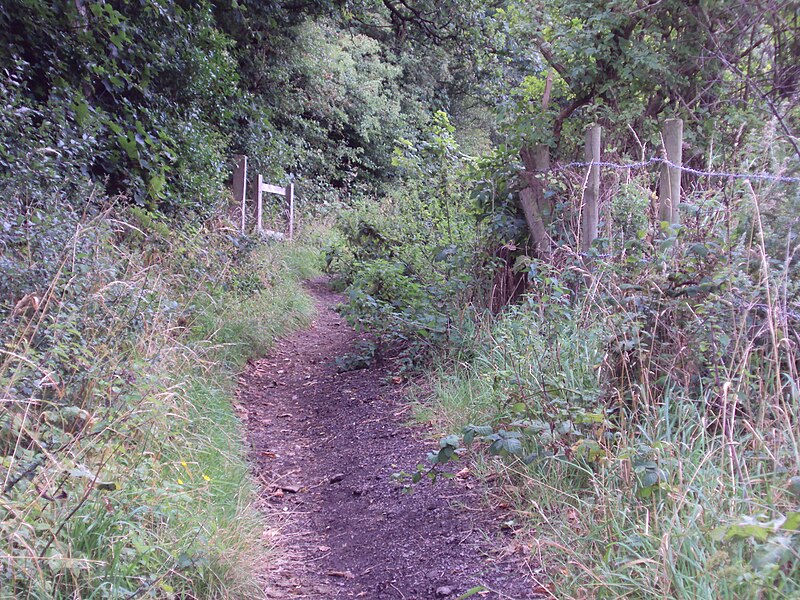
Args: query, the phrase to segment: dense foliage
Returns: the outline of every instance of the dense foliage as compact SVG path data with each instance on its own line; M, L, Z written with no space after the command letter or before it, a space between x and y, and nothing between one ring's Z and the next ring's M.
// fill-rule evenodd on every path
M2 469L0 592L1 598L145 597L251 597L258 594L257 563L264 555L260 518L250 507L252 493L239 427L229 399L231 377L250 355L263 353L276 335L303 322L311 310L296 281L306 272L286 262L283 250L259 248L220 223L192 232L175 233L143 211L109 207L101 214L28 212L22 220L14 205L4 207L3 221L20 223L27 252L3 255L3 292L12 294L22 282L36 290L18 299L0 326L3 345L0 375L4 404L0 417L0 450Z
M52 179L65 174L99 183L108 194L123 194L131 203L179 217L208 216L219 201L218 193L235 153L249 154L252 167L277 184L294 178L304 182L299 191L317 203L330 202L380 186L394 176L391 159L395 139L413 137L433 104L447 103L450 89L455 95L458 81L466 77L462 62L431 43L405 41L400 50L380 31L389 18L387 11L364 6L356 12L321 2L299 8L259 2L136 2L9 1L0 5L0 64L4 70L0 89L3 105L0 183L34 201Z
M225 305L283 314L286 326L304 312L293 282L257 258L264 250L220 221L233 154L247 153L252 168L277 185L297 181L301 222L331 216L326 262L350 297L342 311L353 324L373 333L360 355L340 359L340 368L358 368L376 359L397 358L404 372L434 365L439 374L424 412L449 435L431 457L435 464L468 454L480 470L495 471L519 538L539 547L562 597L790 597L798 593L800 540L798 489L798 303L796 242L799 158L800 32L796 3L785 1L501 0L247 1L9 0L0 3L0 220L4 406L0 411L3 531L10 544L0 571L0 589L38 597L153 595L248 596L253 573L236 571L219 550L226 535L241 541L229 509L243 500L219 480L243 471L240 459L218 458L218 439L204 439L191 398L214 396L214 405L231 418L220 385L207 383L189 360L229 362L218 343L257 349L252 327L219 316ZM684 172L680 225L656 218L657 168L647 162L662 155L662 121L676 116L685 121L684 164L695 170L742 173L742 178ZM592 124L603 125L604 159L619 165L603 169L600 234L586 253L578 250L585 168L569 164L583 159L583 133ZM547 253L532 233L520 202L533 187L547 200ZM214 523L197 523L197 507L210 498ZM531 157L544 150L554 168L540 174ZM192 461L180 453L184 438L198 441ZM154 423L152 413L176 415L174 424ZM746 179L762 171L791 179Z
M492 147L473 159L460 155L453 144L464 131L442 129L439 116L417 140L397 144L403 186L384 200L344 215L332 264L350 285L349 318L376 333L378 352L382 341L404 340L407 355L434 348L440 364L434 394L421 401L421 415L441 424L445 438L410 480L436 475L437 465L467 454L481 471L499 474L502 496L517 514L512 525L544 562L560 597L790 597L797 594L800 545L798 490L798 341L795 235L800 155L797 151L798 73L791 49L799 42L795 10L790 4L590 2L507 2L487 10L482 28L483 51L472 56L486 80L476 94L493 108ZM603 170L600 235L586 254L578 243L586 169L570 165L536 176L527 158L543 144L556 167L583 159L583 130L595 123L603 124L604 160L623 165L660 157L662 122L672 116L685 121L684 164L706 171L743 173L741 178L684 173L680 224L660 223L656 217L657 167ZM534 176L553 209L546 226L553 252L541 252L520 210L520 192L531 185ZM425 210L417 204L419 181L425 183ZM746 178L764 171L789 180Z

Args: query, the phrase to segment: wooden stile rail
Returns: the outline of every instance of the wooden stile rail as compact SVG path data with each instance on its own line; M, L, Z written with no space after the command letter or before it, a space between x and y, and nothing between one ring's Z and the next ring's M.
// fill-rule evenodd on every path
M256 208L256 220L255 231L263 234L263 194L268 193L283 196L286 200L288 211L288 239L292 241L294 230L294 183L284 187L264 183L262 174L257 174L254 183L254 200ZM241 232L246 234L247 194L247 157L243 155L238 155L236 168L234 172L233 183L233 193L234 199L240 207L241 213Z
M247 157L243 155L236 155L236 166L233 178L233 192L234 200L240 205L241 211L241 230L243 234L246 226L246 192L247 170Z

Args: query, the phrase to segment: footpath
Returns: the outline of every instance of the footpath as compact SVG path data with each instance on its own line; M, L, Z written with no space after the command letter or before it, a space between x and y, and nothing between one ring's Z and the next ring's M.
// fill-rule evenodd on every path
M276 545L275 560L266 573L266 598L363 599L454 599L465 597L520 600L539 597L531 575L536 567L514 554L499 525L508 517L481 505L480 484L457 462L453 467L462 471L455 477L417 484L409 494L391 476L400 471L412 472L434 445L423 425L409 424L410 414L402 389L385 365L339 373L334 359L351 353L360 337L333 309L345 299L330 290L322 278L307 285L316 302L317 316L311 327L277 343L270 355L252 363L240 382L237 407L245 424L262 491L263 509L273 530L266 543Z

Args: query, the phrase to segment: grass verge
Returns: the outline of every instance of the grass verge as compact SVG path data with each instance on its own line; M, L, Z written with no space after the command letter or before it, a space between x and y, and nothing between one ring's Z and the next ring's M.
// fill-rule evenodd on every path
M800 597L800 403L794 285L791 262L770 259L763 243L749 247L723 239L718 246L725 249L700 262L695 253L712 246L706 236L693 244L682 238L634 271L629 265L597 262L592 273L577 264L537 266L542 272L524 305L507 310L469 349L468 358L437 372L430 397L419 403L418 418L432 421L443 434L461 434L443 439L439 456L459 454L471 461L477 474L493 477L495 500L513 510L515 531L550 582L549 594L558 598L628 598L779 599ZM697 269L705 286L688 289L679 277Z
M313 304L301 289L300 281L317 270L317 251L303 245L262 244L238 235L223 222L212 222L192 231L174 232L151 214L105 209L94 214L34 214L21 206L17 219L28 228L25 237L3 257L13 268L6 271L2 355L0 359L0 477L4 486L0 498L0 598L251 598L260 596L262 564L271 558L262 538L264 523L256 510L241 431L231 403L235 376L248 358L262 354L277 337L308 322ZM62 240L47 237L52 231L63 231Z

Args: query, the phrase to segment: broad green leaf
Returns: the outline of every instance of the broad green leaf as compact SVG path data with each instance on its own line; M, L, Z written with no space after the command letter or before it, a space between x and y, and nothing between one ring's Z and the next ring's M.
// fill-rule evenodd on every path
M758 541L766 542L772 532L772 527L761 524L753 523L743 523L729 526L725 539L730 540L745 539L752 538Z
M450 435L441 439L439 443L440 448L445 448L449 446L456 448L460 445L460 438L456 435Z
M786 514L785 519L780 528L786 531L800 531L800 512L790 512Z
M523 453L523 447L521 441L518 439L512 439L514 438L505 440L505 448L508 453L516 455L519 455Z
M771 539L754 553L751 562L752 567L758 571L779 567L793 556L792 541L790 536L778 536Z

